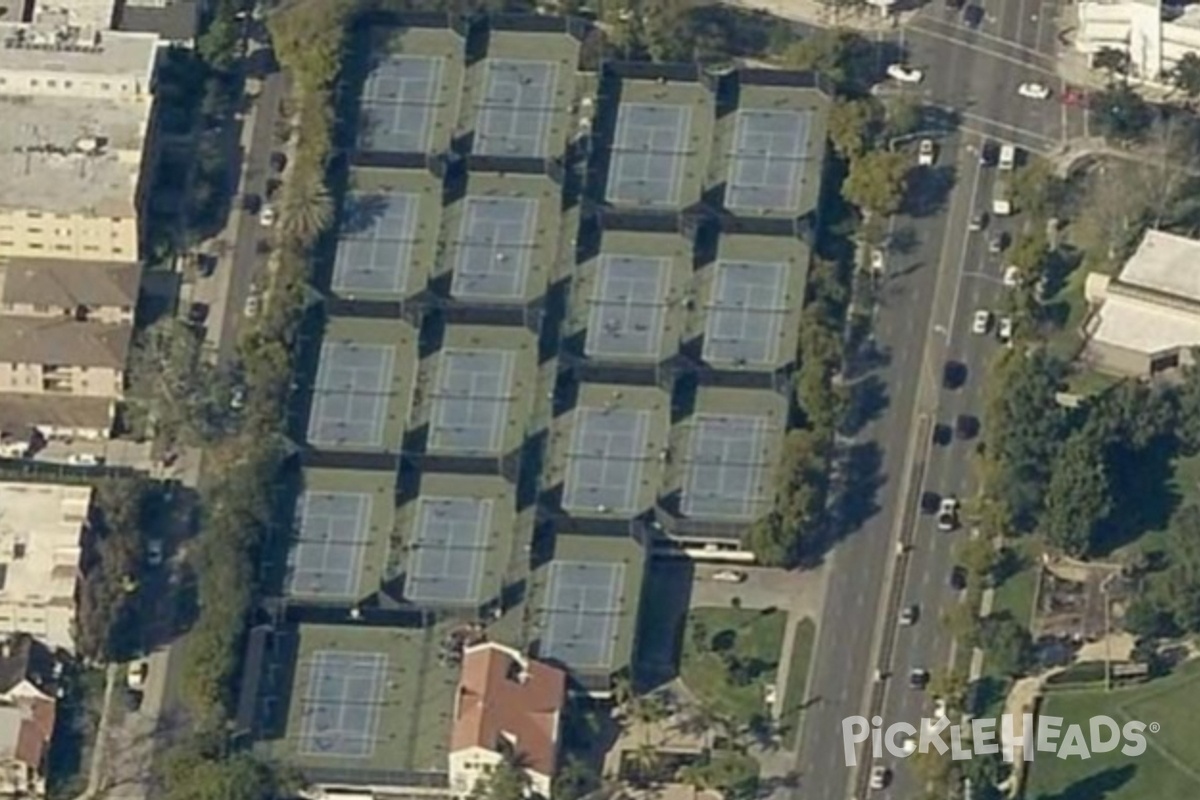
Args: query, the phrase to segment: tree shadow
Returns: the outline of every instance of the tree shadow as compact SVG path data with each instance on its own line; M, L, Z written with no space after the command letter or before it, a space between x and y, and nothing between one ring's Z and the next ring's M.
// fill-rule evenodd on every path
M821 531L803 543L798 561L801 567L809 568L820 564L825 554L839 541L862 528L864 524L881 510L878 495L887 478L882 472L883 450L876 441L851 444L840 457L841 467L831 490L833 497L829 515Z
M843 422L841 433L846 436L853 436L879 417L888 406L890 401L887 384L879 375L871 374L860 379L849 386L849 396L848 409Z
M969 687L967 705L973 715L978 716L993 708L998 708L1003 701L1007 688L1007 681L997 676L985 675L972 683Z
M910 179L903 205L903 212L914 217L927 217L940 213L946 206L948 199L956 181L956 169L950 165L931 167L917 167L910 175Z
M916 230L910 226L905 226L894 231L887 237L887 250L891 253L902 255L908 255L914 253L918 248L921 242L920 238Z
M1074 782L1060 793L1039 795L1035 800L1103 800L1131 781L1136 773L1136 765L1131 764L1119 767L1110 768Z
M1173 461L1176 455L1176 445L1173 437L1160 437L1141 450L1119 448L1119 452L1108 457L1111 485L1120 487L1125 496L1139 498L1137 502L1115 504L1110 514L1099 527L1092 545L1093 554L1102 557L1135 540L1148 530L1164 530L1183 499L1173 481Z

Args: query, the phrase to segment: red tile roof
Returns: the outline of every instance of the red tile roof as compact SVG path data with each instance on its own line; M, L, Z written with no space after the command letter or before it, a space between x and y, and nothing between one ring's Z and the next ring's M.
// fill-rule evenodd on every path
M522 765L547 777L554 774L557 757L559 716L565 701L566 674L555 667L524 657L502 645L488 643L467 648L464 654L461 676L457 692L454 724L451 737L451 752L473 747L496 751L510 747L520 756Z

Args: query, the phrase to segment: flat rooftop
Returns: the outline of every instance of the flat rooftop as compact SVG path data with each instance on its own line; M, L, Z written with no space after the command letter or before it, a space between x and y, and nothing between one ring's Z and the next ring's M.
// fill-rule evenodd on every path
M0 588L0 602L33 605L74 605L84 527L92 496L92 487L26 482L1 482L0 487Z
M395 475L390 472L305 468L302 473L302 489L296 504L284 592L294 600L324 603L354 603L379 590L383 582L395 524Z
M116 0L36 0L34 14L35 22L45 18L53 19L65 17L74 25L104 30L113 27L115 14Z
M1189 300L1200 302L1200 240L1156 230L1148 230L1133 255L1128 259L1118 276L1121 282Z
M88 37L76 39L64 36L56 25L44 24L0 23L0 71L48 72L136 78L145 81L143 91L148 91L158 44L157 34L92 29Z
M141 166L144 132L150 105L103 100L0 95L0 140L6 144L0 151L0 209L22 209L103 217L128 217L136 213L136 189Z
M579 386L575 407L552 422L548 457L545 469L547 486L561 486L561 506L573 516L630 518L653 506L661 488L667 454L671 407L670 397L659 388L585 383Z
M61 395L0 393L0 434L23 437L27 437L36 426L44 429L108 431L112 428L115 412L115 403L111 398L66 396Z
M715 127L715 142L708 180L709 185L725 185L723 206L742 216L795 218L814 210L818 207L825 152L830 99L818 89L743 83L739 86L738 109L717 121Z
M621 83L620 99L612 141L605 195L608 202L616 206L664 210L684 209L700 200L704 189L713 142L714 100L712 93L696 82L684 81L623 79Z
M575 95L580 43L564 33L491 30L486 57L470 66L466 77L458 127L473 132L471 152L474 156L544 158L560 155L565 151L567 140L574 131L572 109L576 101Z
M403 300L426 289L437 257L442 208L442 182L428 172L413 170L390 170L355 168L351 173L349 189L342 202L338 239L330 288L335 296L353 300Z
M416 605L434 607L476 607L499 596L509 570L520 527L532 528L532 512L518 515L514 487L501 477L461 474L425 472L421 477L419 495L399 509L398 531L402 547L395 555L393 570L403 574L402 598Z
M474 173L468 179L465 196L444 209L442 234L446 249L445 262L451 272L449 295L460 302L490 304L524 304L542 296L557 270L563 222L561 188L547 177Z
M608 673L619 671L631 663L645 572L646 553L633 538L582 535L563 530L554 537L554 558L533 572L530 582L533 615L530 636L535 657L577 672Z
M536 335L525 327L451 325L446 327L441 348L423 361L419 372L417 398L411 418L412 428L426 426L425 449L430 453L470 456L500 456L519 448L529 433L528 427L539 389L538 345Z
M774 494L774 475L779 463L787 420L788 404L785 398L770 391L701 387L697 393L692 412L672 428L671 435L671 456L666 485L668 494L677 495L679 512L685 517L716 522L752 522L772 508Z
M405 321L335 317L328 320L322 339L316 374L310 389L312 400L309 410L307 443L318 450L354 452L399 452L412 400L417 347L417 333Z
M450 629L445 625L419 629L368 627L345 625L299 625L290 643L291 663L280 665L291 678L279 701L286 714L283 737L263 742L265 750L313 782L400 784L419 783L421 776L444 775L459 671L440 656L441 645Z
M433 153L447 150L454 135L465 73L463 40L449 28L441 29L413 27L397 31L393 29L375 30L372 46L372 61L361 92L359 146L361 150L388 153Z
M579 337L582 352L592 360L653 364L664 361L677 353L687 328L692 291L693 259L691 243L678 234L609 230L603 232L599 253L576 267L571 294L571 309L564 327L564 337Z
M774 369L792 363L796 356L799 324L810 260L809 247L797 238L735 234L720 236L716 261L707 265L696 276L699 314L692 317L688 338L702 336L702 358L713 366L730 369Z

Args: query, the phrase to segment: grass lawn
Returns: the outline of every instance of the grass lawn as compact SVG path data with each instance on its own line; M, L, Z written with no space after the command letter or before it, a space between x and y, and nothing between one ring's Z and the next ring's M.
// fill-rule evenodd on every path
M787 614L777 610L764 611L729 608L694 608L688 613L687 632L683 643L680 675L687 686L716 711L742 721L748 721L753 715L764 711L765 685L775 681ZM753 678L741 686L732 680L725 661L726 654L749 666L748 672ZM708 641L703 653L697 648L698 627Z
M811 620L806 618L796 623L793 645L787 683L784 691L782 708L779 717L780 723L787 727L784 737L786 746L790 749L795 746L800 729L805 699L805 693L812 655L816 640L816 624Z
M1029 773L1026 795L1027 800L1181 800L1200 797L1200 720L1200 714L1195 714L1195 699L1200 691L1200 663L1192 663L1182 668L1174 675L1142 685L1110 692L1066 692L1051 695L1043 705L1042 713L1064 717L1064 728L1071 723L1085 725L1090 717L1103 714L1111 716L1119 722L1134 720L1162 725L1158 734L1146 732L1147 752L1134 758L1124 756L1118 749L1108 753L1095 753L1086 761L1076 758L1061 760L1048 753L1038 753Z
M1008 546L1016 555L1020 562L1020 568L995 587L992 608L993 613L1007 611L1022 624L1028 626L1032 618L1038 572L1036 549L1032 540L1010 540Z

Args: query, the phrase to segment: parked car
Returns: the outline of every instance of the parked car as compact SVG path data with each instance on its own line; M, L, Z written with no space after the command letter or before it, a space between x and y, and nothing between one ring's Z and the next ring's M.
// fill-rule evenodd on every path
M956 361L947 361L944 366L943 373L943 385L945 389L955 390L961 388L966 382L968 375L968 368L966 364Z
M207 320L211 307L207 304L199 302L192 302L189 307L187 317L189 322L196 325L203 325Z
M275 151L270 154L269 161L271 170L276 173L280 173L285 170L288 162L287 157L283 152Z
M919 667L911 670L909 676L909 687L916 690L924 690L928 684L930 679L929 671Z
M880 790L886 788L890 779L890 772L887 767L880 765L876 765L872 767L870 775L870 787L874 790Z
M1063 92L1060 99L1064 105L1076 107L1086 107L1088 103L1087 94L1081 89L1074 87L1066 87Z
M149 673L149 661L143 657L130 662L127 669L126 684L128 688L137 691L143 690L147 681Z
M992 319L991 311L981 309L975 312L972 323L972 332L976 334L985 334L990 330Z
M984 212L978 212L971 217L968 226L969 231L978 232L976 231L981 231L987 226L988 220L988 215Z
M938 511L937 518L937 525L940 531L954 531L958 526L959 501L952 496L942 498Z
M77 466L101 466L104 462L104 457L100 455L89 453L74 453L67 456L67 464Z
M260 196L256 194L249 193L242 196L242 209L251 214L258 214L262 208L262 200Z
M260 224L264 227L273 227L277 219L277 215L274 207L268 205L263 207L259 216Z
M921 166L931 166L935 163L936 157L935 145L931 139L922 139L919 144L918 149L918 164Z
M905 607L901 610L899 618L899 624L903 626L911 626L917 621L919 614L919 609L917 605L913 604Z
M165 561L165 549L163 540L158 538L153 538L147 541L146 554L146 560L148 565L154 567L159 566Z
M246 387L242 385L238 385L233 388L230 395L229 407L235 411L243 409L246 403L247 393Z
M1000 341L1007 345L1011 345L1013 339L1014 323L1011 317L1005 316L1000 319L997 330L997 336Z
M991 140L987 140L982 143L979 153L979 165L989 167L996 165L999 153L999 145L995 142Z
M990 254L1000 254L1006 250L1010 242L1010 238L1007 232L1000 232L989 240L988 248Z
M246 300L244 308L244 315L249 318L253 318L257 316L260 310L261 300L257 294L251 293Z
M950 426L945 424L938 424L934 426L933 439L933 444L943 447L951 444L953 440L953 432Z
M740 583L746 580L747 576L745 572L738 570L727 569L729 570L721 570L713 574L712 579L716 581L731 583Z
M885 272L885 259L883 251L878 248L872 248L870 256L870 264L871 268L874 272L881 273Z
M948 584L952 590L959 591L966 589L967 583L967 574L965 568L960 565L954 565L951 570L948 579Z
M195 256L195 261L198 275L207 278L213 275L218 265L218 257L212 254L200 253Z
M1003 285L1008 288L1015 288L1019 286L1021 281L1021 270L1015 265L1010 265L1006 267L1003 276Z
M980 421L977 417L966 414L961 414L957 416L955 426L957 436L963 440L969 440L974 438L978 435L981 425Z
M886 74L890 77L898 81L906 83L915 84L920 83L923 79L924 75L921 70L907 67L903 64L895 63L890 65L886 69Z
M964 23L968 28L977 29L982 23L986 15L983 7L976 5L970 5L965 8L963 12L963 19Z

